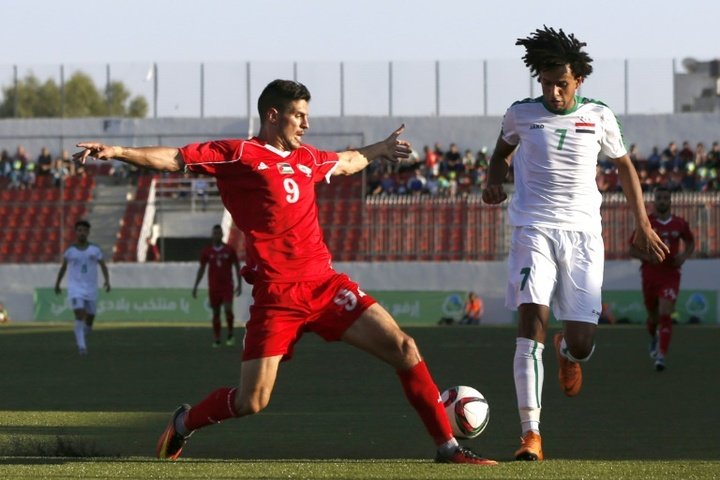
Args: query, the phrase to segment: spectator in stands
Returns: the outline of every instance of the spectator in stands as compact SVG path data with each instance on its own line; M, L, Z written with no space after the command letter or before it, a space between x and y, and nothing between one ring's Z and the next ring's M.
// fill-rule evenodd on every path
M384 172L380 183L381 185L383 195L391 195L397 193L397 185L395 181L394 176L388 171Z
M649 175L647 167L643 165L641 165L637 172L638 176L643 192L648 192L653 190L653 179Z
M659 152L659 148L657 146L653 146L651 155L647 159L647 164L648 172L651 173L657 170L661 166L662 158Z
M422 194L425 190L427 181L421 172L420 168L416 168L413 175L408 179L407 184L407 190L409 194L414 195L418 195Z
M437 179L438 186L437 191L438 195L444 196L448 196L450 191L450 183L447 177L443 175L439 175Z
M703 142L699 142L696 147L695 152L694 159L694 163L698 166L706 164L707 160L707 153Z
M13 169L13 162L8 153L4 148L0 153L0 177L9 177Z
M26 165L25 171L21 178L22 188L31 188L35 185L36 177L36 169L37 171L36 163L32 161L28 161Z
M76 164L71 158L69 152L66 150L62 150L59 157L56 158L56 162L59 159L62 163L64 167L67 172L67 175L71 176L75 175L75 170Z
M42 147L41 152L37 159L36 166L37 164L37 176L47 176L51 175L51 171L53 166L53 159L47 147Z
M695 153L691 147L689 141L684 141L681 149L678 153L676 161L674 166L679 166L677 167L683 168L689 163L694 161L695 157Z
M433 174L427 178L426 187L426 191L429 195L434 196L438 195L439 191L439 183L437 174Z
M66 178L70 176L70 172L68 168L62 158L56 158L53 166L51 170L51 174L53 181L53 185L59 188Z
M476 164L477 168L482 169L486 169L488 166L488 160L487 158L488 148L484 145L478 152L476 156Z
M665 169L671 170L675 164L678 153L677 145L674 141L670 141L668 145L663 151L661 155L661 166L667 168Z
M711 151L707 153L707 163L709 168L720 168L720 142L716 141L712 144Z
M437 175L439 172L439 160L437 154L427 145L423 147L423 158L425 170L424 174L428 177L433 175Z
M448 150L445 154L445 162L447 166L446 171L449 172L455 172L457 176L463 172L463 166L462 157L460 151L455 143L451 143Z
M10 175L11 182L10 187L16 189L23 188L27 166L29 160L26 152L24 146L20 145L17 148L15 156L12 159L12 169Z

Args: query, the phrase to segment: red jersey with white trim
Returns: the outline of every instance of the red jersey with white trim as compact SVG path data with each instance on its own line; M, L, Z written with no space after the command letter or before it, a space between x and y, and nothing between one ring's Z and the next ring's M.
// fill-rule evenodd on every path
M680 249L680 241L689 242L694 241L694 236L686 220L681 217L674 215L665 220L661 220L654 214L650 214L649 219L653 229L668 247L670 252L662 263L658 264L652 264L648 262L642 262L641 269L644 274L662 274L668 270L679 271L679 268L672 264Z
M324 242L318 219L315 190L315 183L329 179L337 163L338 153L318 150L306 144L290 152L282 152L256 138L249 140L224 140L188 145L180 149L188 171L215 176L221 197L235 224L246 236L246 265L243 269L243 276L251 283L256 279L273 282L295 282L321 278L332 273L331 256Z
M221 291L228 288L232 290L234 286L232 269L239 262L235 251L229 246L223 243L219 246L209 245L202 250L200 260L201 264L208 266L208 286L211 291Z

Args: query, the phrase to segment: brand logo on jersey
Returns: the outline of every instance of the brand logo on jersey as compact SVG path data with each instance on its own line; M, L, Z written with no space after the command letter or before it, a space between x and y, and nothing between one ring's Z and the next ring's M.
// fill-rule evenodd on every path
M595 129L595 123L581 118L580 121L576 122L575 125L576 129L576 133L585 133L594 134L595 132L594 127Z
M543 124L533 123L530 127L531 131L533 129L544 129L544 125Z
M310 177L312 173L312 170L308 167L304 165L300 164L298 164L297 167L300 171L308 177Z
M283 175L290 175L294 174L294 171L291 165L287 163L279 163L277 166L279 172Z
M260 162L260 163L256 169L260 171L265 170L269 168L264 162Z

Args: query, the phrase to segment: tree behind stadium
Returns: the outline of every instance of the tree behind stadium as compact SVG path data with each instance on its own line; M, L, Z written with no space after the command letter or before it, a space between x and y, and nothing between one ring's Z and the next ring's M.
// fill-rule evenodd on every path
M77 71L64 83L64 92L52 78L43 83L31 73L17 82L17 88L13 85L2 88L3 100L0 104L0 118L17 118L96 117L103 116L126 117L145 117L148 110L148 102L143 96L137 96L130 99L131 94L122 82L111 81L107 89L99 90L87 74Z

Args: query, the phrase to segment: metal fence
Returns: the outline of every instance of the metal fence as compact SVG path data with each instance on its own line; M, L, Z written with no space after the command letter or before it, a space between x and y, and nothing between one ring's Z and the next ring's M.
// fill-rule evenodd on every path
M455 198L402 197L370 198L364 202L363 229L357 252L336 250L334 256L346 260L414 261L433 260L477 261L482 260L501 260L507 257L512 229L507 225L507 202L500 206L484 205L477 194ZM695 258L720 258L720 193L687 193L672 194L673 212L687 220L696 237ZM632 212L622 194L605 194L602 208L603 234L607 260L628 258L629 243L634 227ZM347 226L330 226L326 228L347 231ZM652 195L646 195L645 199L651 211Z
M276 78L294 79L307 85L313 94L313 116L435 116L501 115L514 100L539 95L539 87L520 59L492 60L336 62L289 62L139 63L36 65L0 65L0 83L3 89L11 88L31 73L42 83L52 79L60 88L76 71L89 75L100 89L105 89L113 81L121 81L134 96L144 96L150 105L150 117L256 117L255 100L268 82ZM596 59L594 72L583 85L581 94L604 101L618 113L630 114L670 113L674 111L674 75L677 71L675 59Z

